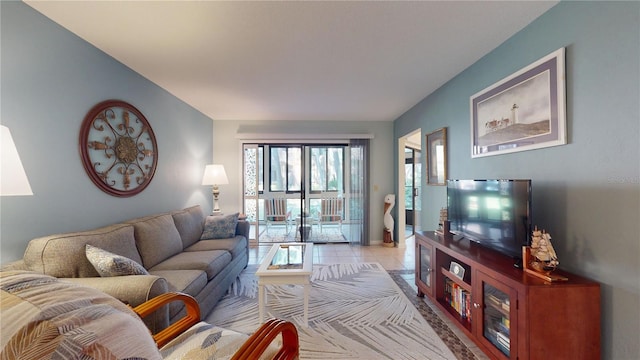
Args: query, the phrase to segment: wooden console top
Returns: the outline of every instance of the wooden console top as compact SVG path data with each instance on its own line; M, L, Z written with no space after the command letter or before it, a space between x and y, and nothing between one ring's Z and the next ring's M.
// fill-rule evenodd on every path
M514 266L518 259L512 258L495 250L483 246L477 243L457 235L447 236L439 234L434 231L419 231L418 234L429 239L435 246L439 250L467 264L472 267L481 267L487 271L494 272L496 276L505 277L511 280L528 286L535 285L542 285L549 286L551 283L528 274L522 269ZM559 283L553 283L553 286L565 286L590 284L599 285L592 280L559 269L554 272L567 277L570 280Z

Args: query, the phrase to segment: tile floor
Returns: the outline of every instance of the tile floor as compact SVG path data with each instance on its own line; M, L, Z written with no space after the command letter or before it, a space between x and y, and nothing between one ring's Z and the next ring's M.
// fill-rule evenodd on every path
M314 264L350 263L363 262L375 262L380 263L386 270L414 270L414 243L413 238L406 240L406 248L390 248L379 246L358 246L346 244L314 244ZM267 244L249 248L249 264L259 264L266 255L270 249L272 244Z
M360 262L375 262L379 263L387 270L410 270L401 276L417 291L414 280L415 259L414 254L415 244L414 237L410 237L405 240L406 248L391 248L380 246L360 246L345 244L314 244L314 264L321 264L343 263ZM442 314L440 310L428 301L424 300L440 317L458 337L471 351L480 360L488 359L470 339L455 326L451 323L449 319ZM271 248L272 244L265 244L254 247L250 247L249 264L259 264L263 259Z

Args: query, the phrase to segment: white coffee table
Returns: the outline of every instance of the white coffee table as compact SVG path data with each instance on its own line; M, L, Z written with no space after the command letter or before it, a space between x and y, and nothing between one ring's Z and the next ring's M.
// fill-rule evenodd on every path
M274 244L256 272L258 279L259 320L261 324L264 320L264 308L266 301L265 285L303 285L304 289L304 325L307 326L308 322L308 309L310 285L310 276L312 272L313 243L281 243Z

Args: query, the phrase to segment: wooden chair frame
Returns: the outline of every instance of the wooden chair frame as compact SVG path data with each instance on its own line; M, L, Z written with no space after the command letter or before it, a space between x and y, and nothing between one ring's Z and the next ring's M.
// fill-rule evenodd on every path
M265 323L252 335L245 342L235 353L231 360L249 360L258 359L278 335L282 334L282 346L273 358L275 360L284 360L297 359L299 355L299 342L297 329L293 323L277 319L270 319ZM173 301L184 301L187 312L185 316L153 336L159 349L200 321L200 308L195 298L186 294L173 292L163 294L148 301L132 309L142 318L146 317L163 306Z

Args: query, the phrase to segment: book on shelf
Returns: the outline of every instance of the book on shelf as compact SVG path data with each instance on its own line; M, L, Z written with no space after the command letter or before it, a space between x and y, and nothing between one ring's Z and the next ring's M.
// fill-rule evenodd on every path
M497 332L496 336L498 343L499 343L508 349L510 348L510 341L509 336L506 335L501 332Z
M508 336L510 333L510 329L502 323L498 323L497 326L498 330Z
M492 294L486 294L486 299L488 303L496 308L501 309L508 312L510 311L510 302L508 298L507 298L503 300L496 296Z
M508 312L510 309L510 302L508 298L501 303L502 309Z
M445 300L449 305L453 309L464 319L471 321L471 293L465 290L452 280L447 278L445 281L445 291L444 296Z
M501 306L501 302L499 298L492 294L487 294L486 297L489 303L495 307L500 308Z

